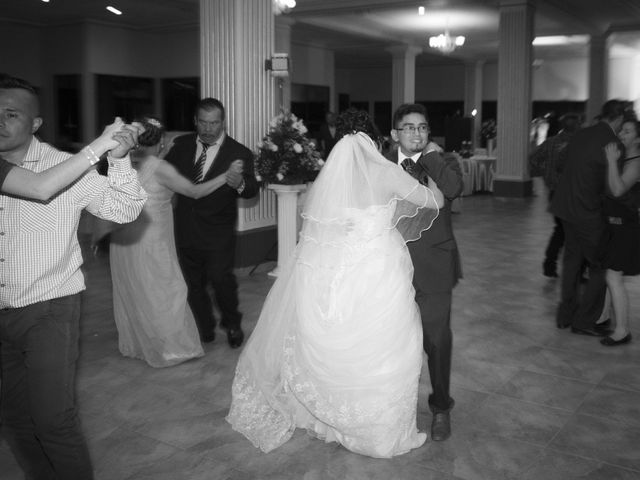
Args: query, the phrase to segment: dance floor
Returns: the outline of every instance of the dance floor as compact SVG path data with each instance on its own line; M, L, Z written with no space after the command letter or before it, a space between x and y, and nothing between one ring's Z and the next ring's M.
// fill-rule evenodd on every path
M542 277L542 256L552 225L543 190L537 196L525 199L502 199L489 194L464 197L461 213L454 215L454 225L462 255L465 277L454 292L453 318L454 342L452 393L457 403L452 413L453 436L446 442L431 442L403 456L387 460L364 457L297 431L291 441L267 455L259 451L224 421L231 397L230 388L239 351L230 349L222 331L214 343L206 345L206 357L166 369L153 369L143 362L120 356L112 313L108 258L86 255L85 271L87 276L77 389L82 423L86 433L98 480L351 479L525 480L614 479L640 479L640 284L640 278L628 279L635 340L629 345L613 348L602 347L596 339L556 329L554 318L560 281ZM267 262L249 277L248 269L238 272L245 331L250 334L273 279L266 274L275 264ZM8 480L23 478L4 440L0 440L0 478ZM430 386L425 365L420 385L418 427L427 431L432 420L425 401Z

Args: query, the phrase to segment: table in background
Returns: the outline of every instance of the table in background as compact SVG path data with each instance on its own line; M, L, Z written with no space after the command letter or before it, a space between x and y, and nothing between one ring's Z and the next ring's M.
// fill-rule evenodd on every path
M469 158L463 158L459 157L459 159L463 173L464 190L462 195L470 195L479 191L484 191L493 192L493 181L495 174L496 164L497 160L496 157L484 155L475 155Z

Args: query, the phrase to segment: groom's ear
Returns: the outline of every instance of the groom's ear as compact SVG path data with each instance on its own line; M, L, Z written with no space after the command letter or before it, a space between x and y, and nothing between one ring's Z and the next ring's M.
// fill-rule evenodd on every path
M390 132L391 137L395 143L397 143L399 142L399 138L398 133L396 129L391 129Z

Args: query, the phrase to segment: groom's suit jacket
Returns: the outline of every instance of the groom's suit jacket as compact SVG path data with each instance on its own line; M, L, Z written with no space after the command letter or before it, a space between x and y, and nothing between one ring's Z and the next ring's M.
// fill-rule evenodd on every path
M453 232L451 217L451 202L460 195L463 189L462 174L458 161L454 158L445 158L439 152L432 151L421 156L416 163L411 175L420 181L423 185L427 185L427 175L433 179L445 197L445 202L431 228L423 233L420 239L407 244L414 267L414 285L425 292L443 292L450 291L462 276L461 262L457 245ZM397 164L398 159L396 150L392 150L386 157L391 161Z
M194 199L178 194L174 215L177 248L192 248L206 250L214 250L229 244L235 236L235 224L237 217L237 198L253 198L259 189L254 172L253 154L250 150L226 134L213 163L202 180L206 181L226 172L232 162L241 158L244 162L243 176L245 185L241 194L226 184L207 196L198 199ZM197 134L193 133L176 138L173 146L167 155L166 160L175 166L182 175L190 179L194 176Z

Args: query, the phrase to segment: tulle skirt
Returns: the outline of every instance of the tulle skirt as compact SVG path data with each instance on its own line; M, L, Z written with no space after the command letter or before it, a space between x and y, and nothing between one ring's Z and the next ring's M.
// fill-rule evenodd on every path
M413 267L406 247L399 233L392 229L366 242L327 248L314 244L313 240L303 238L269 293L257 325L240 357L233 385L233 400L227 420L256 446L267 452L285 443L298 427L328 442L336 441L352 451L374 457L389 457L405 453L422 445L427 435L418 432L416 424L417 393L422 361L422 330L412 284Z

